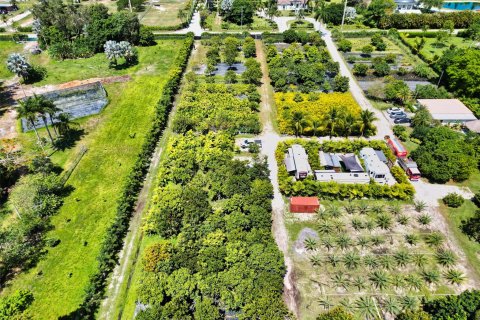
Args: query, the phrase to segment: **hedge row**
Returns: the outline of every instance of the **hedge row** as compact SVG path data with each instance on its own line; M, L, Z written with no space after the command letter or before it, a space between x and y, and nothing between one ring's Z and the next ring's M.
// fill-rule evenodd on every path
M224 33L215 33L203 32L201 36L202 39L210 39L214 37L219 37L220 39L224 39L228 37L233 37L239 39L243 39L252 35L249 32L245 31L241 33L236 32L234 33L222 32Z
M473 11L461 11L457 12L442 12L431 14L393 14L382 18L378 23L378 27L382 29L388 29L392 28L401 29L420 29L425 26L427 26L432 29L439 29L443 27L445 21L450 20L454 23L455 28L467 28L476 20L480 19L480 14Z
M346 38L358 38L371 37L376 34L381 34L379 35L386 36L388 33L388 31L371 31L361 30L363 31L353 32L342 32L343 37Z
M430 31L426 32L403 32L399 34L403 35L408 38L424 37L425 38L436 38L438 31ZM464 35L464 33L458 32L460 33L456 35L459 37L463 37L461 36Z
M138 195L143 184L150 165L150 161L157 144L167 124L168 116L173 105L174 97L178 90L182 76L185 70L193 45L194 37L190 32L174 63L174 66L170 72L169 77L162 91L162 96L157 104L152 127L147 135L141 151L128 177L121 196L118 202L116 216L105 237L98 258L98 269L90 278L89 283L86 288L84 299L80 306L69 318L93 319L96 311L100 305L103 298L108 277L113 270L118 260L118 252L122 249L124 238L128 230L130 219L134 210Z
M318 152L321 149L326 152L341 152L348 153L353 152L358 153L360 149L367 146L376 149L381 149L390 160L394 160L395 157L384 141L374 140L369 141L364 139L351 141L347 140L339 141L327 141L320 143L313 141L309 141L298 139L283 142L279 145L276 151L276 158L279 165L279 179L280 189L283 194L287 196L317 196L326 199L358 199L362 198L411 200L413 198L415 191L404 171L399 167L395 166L391 168L391 173L397 182L394 186L382 185L376 183L364 184L342 184L335 182L319 182L310 177L304 180L296 181L289 175L283 163L283 157L288 147L295 143L300 144L304 146L309 156L309 161L313 170L319 169Z
M154 39L157 40L182 40L188 37L186 34L174 34L168 33L170 34L154 34Z
M410 42L406 40L407 38L407 36L405 34L401 33L399 38L402 43L406 46L407 46L411 53L417 56L422 60L427 63L430 64L432 63L432 59L426 56L420 51L415 52L415 48L413 46Z
M197 7L198 0L194 0L193 4L192 9L188 14L186 21L176 25L170 26L144 26L147 28L152 31L173 31L183 29L189 26L189 24L190 24Z

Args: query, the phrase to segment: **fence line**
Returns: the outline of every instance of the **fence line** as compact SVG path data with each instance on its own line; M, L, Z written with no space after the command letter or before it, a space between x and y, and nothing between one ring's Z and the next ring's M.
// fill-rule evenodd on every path
M77 156L74 161L71 165L64 173L61 178L62 184L65 184L68 180L71 175L81 160L87 151L88 149L85 145L81 146L80 150Z

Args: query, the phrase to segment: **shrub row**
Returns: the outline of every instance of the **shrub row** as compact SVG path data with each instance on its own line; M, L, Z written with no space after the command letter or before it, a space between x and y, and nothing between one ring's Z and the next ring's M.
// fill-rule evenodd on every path
M353 32L342 32L343 37L346 38L359 38L370 37L376 34L379 34L383 36L385 36L389 33L386 31L373 31L361 30L363 31Z
M407 38L407 36L405 34L401 33L399 38L401 42L402 43L406 46L407 46L411 53L417 56L422 60L427 63L430 64L432 63L432 59L424 55L421 51L421 50L416 52L415 48L413 46L410 42L406 40Z
M438 31L429 31L427 32L417 32L399 33L402 35L408 38L424 37L425 38L436 38ZM459 36L461 35L456 35Z
M425 26L427 26L432 29L439 29L443 27L445 21L450 20L454 23L454 28L468 28L472 23L480 18L480 14L472 11L462 11L458 12L443 12L431 14L394 14L383 17L378 23L378 27L382 29L388 29L392 28L403 29L420 29Z
M157 40L182 40L188 37L187 35L183 34L174 34L168 33L170 34L154 34L154 39Z
M128 177L121 196L118 202L116 217L107 232L97 259L98 263L98 269L90 278L89 283L86 288L84 299L80 307L71 316L74 318L94 318L95 313L99 306L104 295L106 285L108 276L114 268L118 260L118 253L122 247L124 238L128 230L129 222L132 215L139 192L142 186L150 165L150 160L156 147L157 143L163 132L167 124L169 113L173 105L174 97L178 90L182 76L187 64L193 45L194 38L191 32L187 38L176 59L173 67L169 74L169 77L162 91L162 95L156 107L155 116L151 130L147 135L141 151Z

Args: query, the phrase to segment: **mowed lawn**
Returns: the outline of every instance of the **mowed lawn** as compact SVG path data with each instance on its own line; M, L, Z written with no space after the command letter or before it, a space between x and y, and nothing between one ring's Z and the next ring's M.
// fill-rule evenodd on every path
M467 40L464 38L453 36L451 36L444 40L440 43L434 38L425 38L426 44L420 52L428 58L432 59L435 55L442 56L443 52L448 49L452 45L453 45L459 48L465 48L471 46L471 41ZM406 41L411 44L415 43L419 38L418 37L414 38L405 38Z
M145 10L139 13L139 19L142 24L149 26L172 26L180 24L182 21L178 17L178 13L180 9L184 8L188 1L189 0L163 0L158 2L153 5L145 5Z
M25 273L18 276L5 291L7 294L18 289L29 289L33 292L35 300L30 309L33 319L55 319L74 311L82 301L85 287L91 274L96 270L97 264L96 260L105 232L115 215L117 201L128 174L141 148L146 133L151 126L155 105L159 98L170 68L182 41L161 41L157 47L140 48L140 65L136 67L131 82L113 84L106 86L110 102L99 118L99 123L94 130L84 137L80 144L88 146L88 150L67 183L74 187L74 191L66 198L63 206L58 214L51 219L55 229L48 234L47 238L57 238L62 242L54 248L48 248L48 252L38 266Z
M16 42L10 41L0 41L0 80L9 78L13 76L14 76L7 68L6 63L7 59L10 54L15 52L22 53L23 49L23 45L15 43Z

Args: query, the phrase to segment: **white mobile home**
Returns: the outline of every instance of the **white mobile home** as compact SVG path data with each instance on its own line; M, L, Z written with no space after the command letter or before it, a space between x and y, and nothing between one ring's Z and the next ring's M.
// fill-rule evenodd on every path
M375 182L382 184L393 184L394 180L387 165L383 162L382 162L373 148L362 148L360 151L360 156L364 161L367 173Z
M334 182L348 184L367 184L370 182L370 178L368 174L364 172L336 172L333 170L315 170L314 172L316 180L320 182Z
M290 173L294 173L297 180L306 178L307 176L312 174L312 170L308 161L308 156L304 148L300 145L294 144L287 150L284 161L288 172Z

